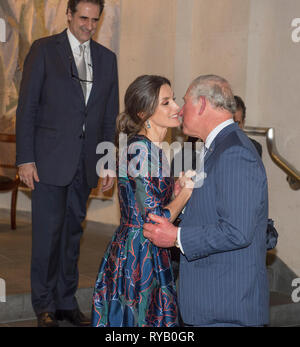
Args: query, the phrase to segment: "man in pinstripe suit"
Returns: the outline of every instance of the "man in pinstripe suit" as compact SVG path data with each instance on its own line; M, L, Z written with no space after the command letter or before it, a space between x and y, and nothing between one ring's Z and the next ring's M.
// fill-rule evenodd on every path
M144 235L156 245L162 247L179 246L181 251L179 291L179 303L182 319L186 325L197 326L262 326L268 324L269 293L266 266L266 235L268 216L268 197L266 173L262 162L253 144L233 120L235 109L234 96L226 79L212 75L198 77L189 87L184 98L185 102L181 112L183 119L183 130L186 135L200 138L204 141L206 150L204 161L205 178L202 186L194 189L192 196L186 207L179 228L175 226L162 217L150 215L154 224L149 223L144 225Z

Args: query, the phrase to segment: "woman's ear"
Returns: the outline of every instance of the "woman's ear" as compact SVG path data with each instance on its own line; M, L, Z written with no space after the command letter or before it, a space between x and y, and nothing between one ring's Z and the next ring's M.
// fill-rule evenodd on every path
M143 120L145 116L143 112L139 112L137 115L141 120Z

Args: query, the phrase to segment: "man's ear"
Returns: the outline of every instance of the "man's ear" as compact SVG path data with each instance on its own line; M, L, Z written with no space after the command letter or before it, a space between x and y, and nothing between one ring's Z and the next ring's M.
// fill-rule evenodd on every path
M206 98L204 96L200 96L199 101L199 103L201 103L200 109L198 113L198 115L202 115L206 107Z
M67 13L67 20L70 21L71 20L73 16L71 11L72 10L68 9L66 15Z

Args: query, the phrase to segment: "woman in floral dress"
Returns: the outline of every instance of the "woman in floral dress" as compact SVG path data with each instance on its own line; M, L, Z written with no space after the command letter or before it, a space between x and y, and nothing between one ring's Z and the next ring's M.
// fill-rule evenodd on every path
M179 108L175 101L170 83L166 78L159 76L145 75L137 78L128 88L125 95L125 111L119 115L117 122L117 138L126 136L127 146L117 140L119 162L117 166L118 182L118 193L121 212L120 225L117 229L110 243L101 263L93 294L92 325L106 327L173 327L177 325L177 314L176 289L171 264L169 250L157 247L143 236L143 226L149 212L166 217L173 222L186 204L192 193L192 189L185 186L187 179L184 175L175 185L169 174L168 164L161 147L168 128L180 126Z

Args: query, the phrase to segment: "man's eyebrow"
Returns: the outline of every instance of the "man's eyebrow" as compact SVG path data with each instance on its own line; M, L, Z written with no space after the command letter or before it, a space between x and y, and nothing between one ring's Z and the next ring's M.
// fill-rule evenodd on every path
M100 17L95 17L97 18L91 18L92 20L99 21ZM90 17L84 16L80 16L81 19L87 19Z

